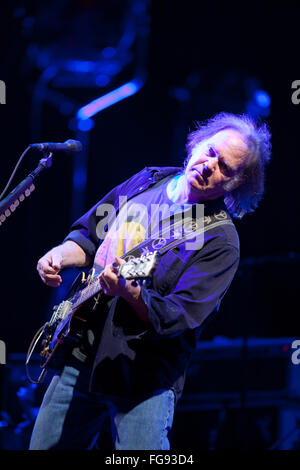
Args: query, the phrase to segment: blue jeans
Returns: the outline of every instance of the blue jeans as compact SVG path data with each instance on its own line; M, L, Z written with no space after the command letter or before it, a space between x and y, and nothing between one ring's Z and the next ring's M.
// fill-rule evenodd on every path
M30 450L63 449L94 449L96 441L101 443L101 433L109 429L114 448L118 450L169 450L168 432L172 425L174 410L174 392L168 389L160 390L148 397L134 402L93 392L87 392L88 376L87 372L67 365L60 376L54 376L46 392L34 426L30 444Z

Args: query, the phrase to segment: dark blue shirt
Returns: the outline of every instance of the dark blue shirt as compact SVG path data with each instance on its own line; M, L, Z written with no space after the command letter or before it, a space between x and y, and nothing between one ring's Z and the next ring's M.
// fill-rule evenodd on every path
M122 298L115 297L109 302L97 341L96 353L93 359L92 390L119 396L131 397L148 394L163 388L172 388L177 400L182 393L186 370L191 356L203 327L212 313L218 310L220 303L230 284L238 267L239 257L239 239L233 223L213 226L204 235L204 244L200 250L187 250L184 243L170 250L162 258L153 276L151 287L142 286L142 297L148 308L149 323L144 323ZM118 213L120 196L126 196L127 200L144 191L167 176L174 176L181 173L184 169L175 167L151 167L144 169L123 183L113 189L87 213L73 224L72 230L65 240L74 240L93 259L98 248L104 237L99 231L102 216L97 215L97 207L101 204L112 204ZM205 217L226 210L223 199L205 202Z

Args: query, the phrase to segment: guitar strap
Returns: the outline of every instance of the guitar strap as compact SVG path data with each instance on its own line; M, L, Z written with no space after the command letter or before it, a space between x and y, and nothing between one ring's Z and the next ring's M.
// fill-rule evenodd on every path
M230 225L234 225L231 218L228 213L224 208L214 211L208 215L203 214L199 217L195 216L195 210L196 204L186 211L178 213L171 217L163 220L161 224L160 236L152 236L124 254L121 258L127 260L138 257L154 251L159 251L160 255L164 255L170 250L185 242L189 241L194 248L198 250L202 248L203 234L207 231L224 224Z

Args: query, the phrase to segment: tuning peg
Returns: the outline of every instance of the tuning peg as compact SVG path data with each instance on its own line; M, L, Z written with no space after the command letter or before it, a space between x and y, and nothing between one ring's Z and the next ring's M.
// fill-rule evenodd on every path
M44 347L43 352L42 350L40 354L43 358L44 357L48 354L49 350L49 346L45 348Z
M34 184L32 184L29 188L25 190L25 196L27 197L33 192L35 188Z
M14 212L16 208L17 208L20 203L18 199L16 199L12 205L10 207L11 212Z

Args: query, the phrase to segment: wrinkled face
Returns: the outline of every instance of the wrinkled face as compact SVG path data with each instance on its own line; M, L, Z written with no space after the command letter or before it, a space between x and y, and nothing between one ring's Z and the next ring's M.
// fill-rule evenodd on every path
M226 129L201 142L193 148L192 154L185 170L185 174L190 203L210 199L215 199L224 195L229 191L226 188L233 179L243 168L247 162L249 152L241 134L237 131L232 129ZM236 186L231 188L232 191Z

